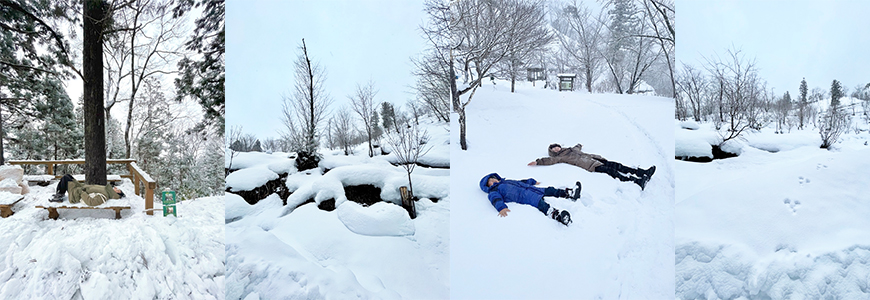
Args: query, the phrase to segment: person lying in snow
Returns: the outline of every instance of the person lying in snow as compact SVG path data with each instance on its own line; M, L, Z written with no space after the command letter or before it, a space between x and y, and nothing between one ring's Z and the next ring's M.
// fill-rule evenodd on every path
M95 206L103 204L109 199L119 199L126 196L121 190L108 184L104 186L98 185L86 185L75 180L72 175L66 173L60 180L57 187L57 192L50 201L53 202L63 202L63 193L68 193L69 202L73 204L83 202L90 206Z
M570 148L563 148L558 144L551 144L548 148L549 157L539 158L529 163L528 166L545 165L552 165L558 163L565 163L577 166L591 172L596 172L605 173L616 179L623 181L632 181L638 185L643 189L657 168L653 166L646 170L638 168L631 168L614 161L610 161L598 155L594 154L585 153L581 151L582 145L578 144ZM629 175L622 175L624 173Z
M505 217L509 211L505 202L512 202L534 206L547 216L567 226L571 221L570 214L566 211L553 208L544 201L543 197L548 196L564 198L569 198L575 201L580 197L581 185L579 181L576 184L576 189L557 189L553 187L542 188L534 186L541 183L531 178L519 181L504 179L496 173L492 173L483 177L480 183L480 189L488 194L488 198L491 203L499 213L499 216Z

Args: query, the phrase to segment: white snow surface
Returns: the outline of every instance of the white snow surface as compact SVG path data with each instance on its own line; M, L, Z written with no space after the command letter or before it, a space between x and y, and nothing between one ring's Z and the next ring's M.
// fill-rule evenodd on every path
M320 149L324 157L319 168L301 171L291 170L285 184L292 193L283 207L280 196L273 194L251 206L239 196L231 193L226 194L226 209L227 299L444 299L449 297L449 169L416 168L412 176L414 194L421 198L416 204L417 218L411 220L405 209L394 203L400 203L399 187L408 185L407 173L402 168L389 164L389 155L368 156L367 145L358 145L350 156L344 156L343 151ZM369 184L382 189L381 198L388 202L379 202L367 207L347 200L343 186ZM446 126L431 124L428 128L433 148L428 155L449 165L449 134L435 134L440 130L446 131ZM249 170L251 177L261 176L271 170L262 168L264 164L279 164L288 158L275 159L264 155L240 156L246 168L229 175ZM312 198L317 204L328 199L335 199L335 211L323 211L315 204L300 205ZM440 199L435 204L430 198Z
M451 199L450 228L451 258L450 299L668 299L674 296L674 279L663 275L674 271L673 222L674 173L673 167L674 141L671 123L674 105L673 99L648 96L600 94L546 90L519 81L516 93L510 93L510 82L498 81L496 85L486 85L479 88L467 109L468 151L460 150L458 122L451 125L452 153ZM582 198L576 202L559 198L544 198L552 207L569 210L575 223L566 227L545 216L532 206L508 203L511 213L501 219L478 184L482 177L493 172L510 179L534 178L545 186L569 187L579 180L583 185ZM585 152L594 153L629 166L657 166L656 173L643 192L635 183L620 182L603 173L592 173L572 165L526 166L529 162L547 155L547 145L557 142L567 147L581 143Z
M870 299L870 211L870 152L868 126L865 120L853 119L852 127L857 129L844 134L831 150L819 149L821 142L817 129L793 130L777 135L772 125L749 133L735 144L743 152L737 157L702 163L677 161L676 226L676 298L684 299ZM697 138L701 144L704 135L712 134L710 124L702 123ZM679 137L687 131L678 127L676 131Z
M23 200L14 206L15 215L0 220L0 299L224 299L225 290L224 285L224 227L220 219L224 209L223 197L208 197L177 203L178 217L162 217L161 210L148 217L144 212L144 199L134 195L132 183L126 178L119 187L129 196L133 209L121 211L122 219L115 220L113 210L59 210L60 217L56 220L48 219L48 211L34 207L50 198L56 187L56 183L45 187L33 186ZM160 203L155 203L156 208L161 208Z

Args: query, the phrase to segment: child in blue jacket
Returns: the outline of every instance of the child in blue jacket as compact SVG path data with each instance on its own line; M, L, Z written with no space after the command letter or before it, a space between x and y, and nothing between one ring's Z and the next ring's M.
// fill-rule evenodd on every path
M576 201L580 196L581 186L579 181L575 184L578 186L574 189L557 189L553 187L542 188L534 186L540 183L531 178L519 181L504 179L496 173L492 173L483 177L480 182L480 189L488 194L488 198L491 203L496 209L501 217L505 217L509 211L505 202L512 202L531 205L539 209L541 212L567 226L571 221L570 214L566 211L553 208L543 200L543 197L548 196L564 198L569 198Z

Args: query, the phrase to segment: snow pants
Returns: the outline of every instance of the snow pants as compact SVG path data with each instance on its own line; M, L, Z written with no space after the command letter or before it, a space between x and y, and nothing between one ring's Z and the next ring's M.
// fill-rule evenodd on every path
M550 196L554 197L567 198L568 196L567 192L561 189L557 189L553 187L548 187L544 189L544 196ZM540 211L546 215L550 207L550 205L544 201L543 197L539 202L537 207Z
M595 168L596 172L604 173L609 175L612 177L621 181L633 181L638 178L630 175L624 175L621 173L629 174L633 174L639 176L641 171L637 169L628 167L616 162L604 160L598 160L604 164Z

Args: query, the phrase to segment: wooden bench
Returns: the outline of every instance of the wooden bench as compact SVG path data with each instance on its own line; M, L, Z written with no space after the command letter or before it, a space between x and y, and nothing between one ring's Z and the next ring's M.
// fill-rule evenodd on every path
M43 204L44 205L37 205L36 208L41 208L49 211L49 218L56 220L59 216L57 209L110 209L115 211L115 219L121 219L121 210L126 209L131 209L131 206L127 205L129 202L124 199L111 199L103 204L96 206L89 206L81 202L73 204L67 202Z
M8 192L0 192L0 217L5 218L9 217L14 213L11 208L18 202L24 199L24 195L13 194Z

